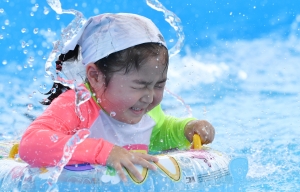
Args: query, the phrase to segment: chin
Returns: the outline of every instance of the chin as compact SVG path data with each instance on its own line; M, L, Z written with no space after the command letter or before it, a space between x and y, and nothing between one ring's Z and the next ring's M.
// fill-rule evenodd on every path
M136 124L140 122L142 118L135 118L133 119L127 119L126 122L128 124Z

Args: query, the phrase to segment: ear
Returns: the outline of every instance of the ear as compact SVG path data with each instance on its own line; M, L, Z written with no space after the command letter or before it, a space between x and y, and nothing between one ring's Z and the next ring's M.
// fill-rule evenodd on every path
M104 82L104 77L103 75L98 69L94 63L90 63L86 68L86 71L87 77L91 86L94 88L98 87L100 85L102 86Z

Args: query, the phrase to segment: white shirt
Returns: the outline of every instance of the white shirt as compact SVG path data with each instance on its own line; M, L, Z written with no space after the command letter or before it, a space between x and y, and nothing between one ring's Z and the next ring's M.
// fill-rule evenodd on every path
M101 138L115 145L122 146L136 144L143 144L149 146L150 142L150 138L152 130L156 123L150 116L146 114L142 117L141 121L136 124L129 124L118 121L114 119L107 114L101 109L98 117L93 124L90 129L90 133L89 138L93 138L97 139Z

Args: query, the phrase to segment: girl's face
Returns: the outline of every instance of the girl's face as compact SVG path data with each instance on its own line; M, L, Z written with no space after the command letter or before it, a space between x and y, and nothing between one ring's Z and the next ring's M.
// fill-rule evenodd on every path
M164 89L167 78L167 70L166 65L162 64L162 62L155 57L150 57L142 63L139 70L132 69L129 73L125 74L124 75L124 71L121 71L114 73L105 89L103 91L103 84L99 83L93 87L99 102L102 108L115 119L119 121L131 124L134 124L139 122L145 113L149 111L159 104L162 100L163 94Z

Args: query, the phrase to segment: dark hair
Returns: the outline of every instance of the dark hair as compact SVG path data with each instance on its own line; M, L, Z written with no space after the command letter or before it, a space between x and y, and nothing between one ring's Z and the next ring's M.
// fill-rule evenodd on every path
M133 69L138 70L145 59L146 60L149 56L157 56L159 60L161 60L165 66L165 69L167 69L169 61L168 51L163 45L156 43L144 43L113 53L108 56L101 59L94 63L97 67L105 77L105 83L107 86L111 78L114 73L120 71L125 70L124 74L126 74Z
M95 62L95 64L104 76L105 78L105 85L109 85L108 84L111 78L114 73L121 71L125 69L125 75L132 70L139 70L143 61L147 59L150 56L157 56L159 60L161 60L165 66L167 70L169 61L168 51L165 46L158 43L144 43L119 51L115 52ZM61 54L56 62L56 69L61 71L62 67L63 61L78 60L79 54L79 46L77 45L74 50L72 50L65 54ZM52 101L54 99L64 92L70 88L63 85L59 83L54 83L52 89L56 87L56 93L51 93L51 89L47 94L51 94L48 98L40 102L44 105L49 105Z

